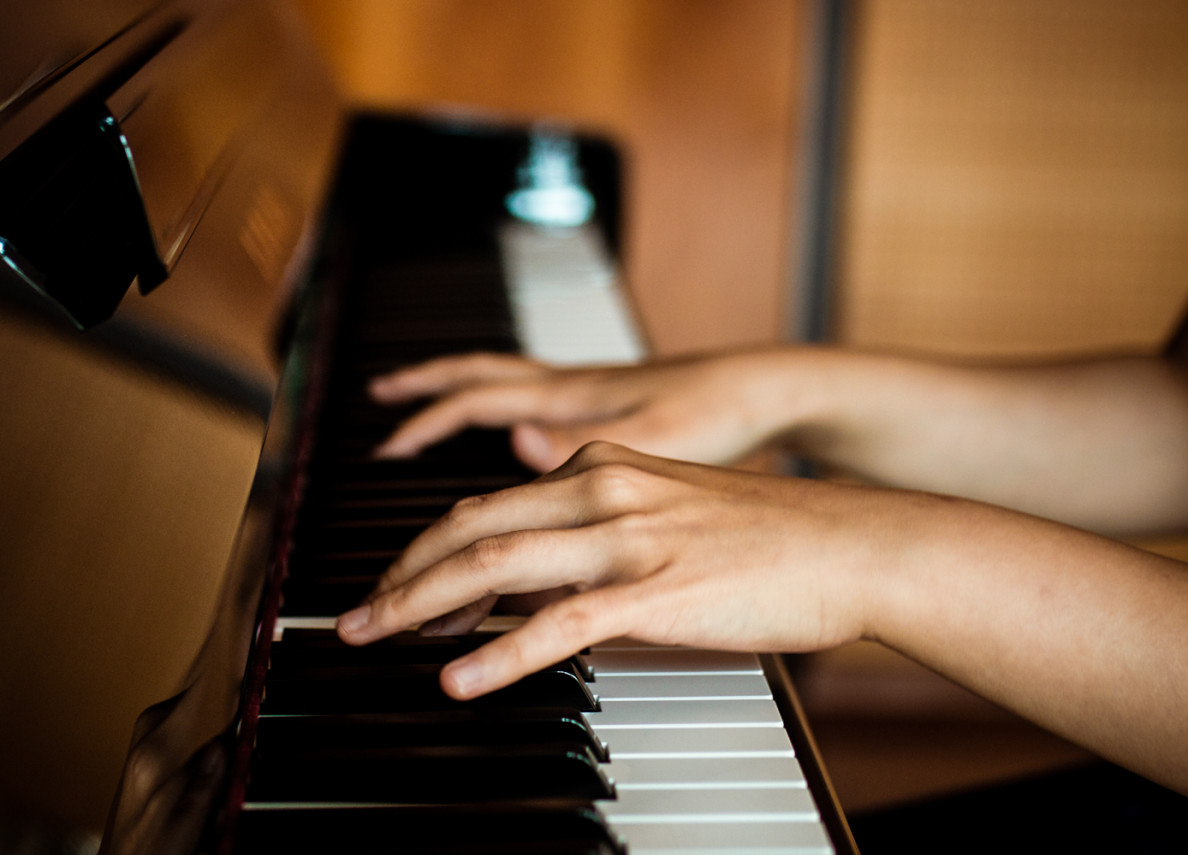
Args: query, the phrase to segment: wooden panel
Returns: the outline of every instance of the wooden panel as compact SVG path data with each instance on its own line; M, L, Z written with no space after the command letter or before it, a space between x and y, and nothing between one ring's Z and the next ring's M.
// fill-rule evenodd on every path
M787 213L797 124L804 5L778 0L565 0L295 0L312 22L350 97L366 104L416 108L447 103L524 118L552 117L609 133L626 148L631 170L627 219L627 273L658 351L664 353L778 339L783 327L783 277L790 224Z
M847 188L844 197L835 336L846 343L980 356L1014 356L1156 346L1169 332L1188 295L1188 5L1172 0L1045 0L999 0L993 3L900 0L858 4L852 55Z
M0 495L0 566L4 567L0 600L0 730L4 735L4 761L0 765L0 803L36 818L50 817L71 827L102 829L123 767L136 718L144 709L179 691L213 619L224 574L208 572L225 564L237 533L259 455L264 426L83 345L6 318L0 324L0 399L23 403L0 411L0 478L7 488Z

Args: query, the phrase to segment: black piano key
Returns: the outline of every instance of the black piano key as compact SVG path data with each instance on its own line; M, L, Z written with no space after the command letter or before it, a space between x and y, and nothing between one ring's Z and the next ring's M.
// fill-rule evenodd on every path
M444 515L464 496L456 494L422 496L384 495L359 498L342 498L328 497L316 506L316 520L322 522L333 522L341 520L359 520L410 517L426 519L436 519Z
M509 804L315 809L245 810L239 815L236 832L237 852L284 852L293 855L317 855L346 851L358 855L554 855L623 855L624 851L596 809L585 803Z
M466 469L487 474L494 472L512 472L525 476L531 473L514 458L506 431L489 429L468 429L424 449L415 460L378 460L372 457L373 446L359 447L361 438L353 433L350 424L343 427L344 435L339 435L334 427L324 429L319 438L320 464L336 467L345 464L370 468L384 467L398 471L403 467L433 465L446 471ZM394 428L397 422L394 418L383 434Z
M520 474L498 472L491 474L474 471L458 474L443 474L431 466L409 466L401 470L353 470L346 468L335 473L334 479L327 479L316 486L320 498L327 500L362 499L373 496L388 496L396 494L415 495L439 495L443 493L456 493L459 499L482 493L492 492L523 484L527 478Z
M561 663L525 677L511 685L468 702L455 701L442 691L439 683L440 665L406 665L391 667L344 667L299 669L291 668L268 676L265 684L261 710L268 714L296 714L425 711L455 708L461 704L484 706L527 707L566 706L585 712L597 710L597 701L583 679L569 663Z
M496 246L489 242L485 253L452 252L446 255L402 259L388 262L376 261L368 265L364 276L360 276L356 284L356 294L366 296L368 302L381 302L386 298L427 308L436 305L448 312L450 298L458 295L460 290L470 290L476 299L481 297L483 291L491 295L493 304L507 306L506 300L503 296L503 279Z
M473 453L452 453L449 448L431 447L413 459L375 459L366 454L328 455L311 466L311 483L321 490L336 492L344 489L357 491L363 484L381 485L372 488L372 492L402 493L402 484L419 482L452 486L449 491L460 489L475 492L506 487L526 482L537 475L511 456L505 437L497 447Z
M421 636L414 632L401 632L361 647L348 645L340 640L334 631L325 629L288 629L280 641L274 642L270 651L270 672L276 674L291 672L301 673L320 668L363 667L381 668L413 664L444 664L477 649L498 637L498 633L476 632L461 635ZM582 655L576 654L565 661L584 681L594 681L594 673Z
M437 517L415 518L340 520L316 526L308 526L294 537L294 551L314 555L336 555L379 552L397 554L430 525L436 521Z
M529 744L491 745L377 747L330 749L286 745L287 750L274 752L259 747L255 753L247 793L248 800L264 802L409 803L437 803L556 798L581 799L612 798L613 790L584 741L549 743L536 741Z
M500 334L474 338L466 342L452 341L345 341L336 361L338 366L349 372L351 376L372 376L439 357L474 351L509 353L517 352L518 344L512 335Z
M373 591L378 580L378 574L363 576L346 576L305 581L290 580L286 582L279 611L282 617L335 617L360 605ZM383 561L385 568L389 562Z
M405 319L370 319L353 326L351 333L353 338L364 345L399 340L406 343L427 342L448 342L459 352L470 350L474 341L513 335L511 324L500 320L479 317L465 318L420 318L410 317Z
M565 708L509 709L467 707L444 711L358 715L266 716L257 720L256 747L271 754L314 748L331 750L439 746L506 746L536 743L582 743L600 763L609 757L606 746L593 732L589 723L581 713Z
M290 583L297 582L351 578L357 580L368 578L374 579L384 572L398 554L391 551L356 552L355 554L320 556L312 554L296 553L291 557L289 567Z

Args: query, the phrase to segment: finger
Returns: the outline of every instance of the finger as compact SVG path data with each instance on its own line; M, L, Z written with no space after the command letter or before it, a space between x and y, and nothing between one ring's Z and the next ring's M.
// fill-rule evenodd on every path
M477 602L469 604L446 615L426 622L418 629L421 636L437 636L462 635L471 632L489 616L499 597L489 596Z
M581 444L571 445L566 439L557 437L558 432L535 423L521 423L512 426L510 442L514 454L522 463L539 472L548 472L565 462Z
M381 579L378 588L388 590L407 581L428 567L482 539L510 532L544 529L568 529L593 521L596 516L581 495L581 483L540 480L494 493L471 497L458 502L447 514L433 523L412 541Z
M503 687L601 641L627 633L636 620L640 607L628 588L606 588L575 595L546 607L521 625L475 651L448 664L441 673L441 686L446 693L459 700L467 700Z
M449 556L394 588L377 595L369 602L341 616L337 626L339 636L350 644L366 644L494 595L526 593L571 584L583 589L599 585L608 567L617 563L608 556L608 542L600 526L577 529L537 531L517 531L484 538Z
M373 399L381 403L396 403L423 396L438 395L466 385L477 383L526 379L546 373L548 369L539 363L515 355L486 353L475 353L440 358L378 376L369 381L368 390Z
M534 383L475 386L437 400L409 418L374 450L375 457L412 457L424 448L459 432L468 427L505 427L519 421L547 416L550 405L550 397L542 384Z
M379 578L367 601L372 601L406 583L432 565L484 538L512 531L552 528L562 529L574 527L588 520L589 516L573 508L573 485L538 481L494 493L470 497L459 502L445 515L433 523L413 540Z
M580 448L592 442L607 442L650 454L674 452L670 438L656 427L646 415L633 411L625 417L571 426L544 425L532 422L516 424L512 429L511 438L512 448L518 459L530 467L542 472L554 469L562 464Z

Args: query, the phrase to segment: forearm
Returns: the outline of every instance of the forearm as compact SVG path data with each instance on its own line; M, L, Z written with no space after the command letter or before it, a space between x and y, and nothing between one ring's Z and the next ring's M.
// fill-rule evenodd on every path
M841 351L787 351L783 394L792 402L787 439L795 452L877 483L975 498L1099 531L1123 535L1180 530L1188 526L1188 383L1183 372L1155 359L1125 359L1046 367L1007 369L970 368Z
M884 565L870 567L867 634L976 692L1072 740L1178 790L1188 792L1188 602L1188 567L1078 530L964 500L918 497L894 527L900 534Z

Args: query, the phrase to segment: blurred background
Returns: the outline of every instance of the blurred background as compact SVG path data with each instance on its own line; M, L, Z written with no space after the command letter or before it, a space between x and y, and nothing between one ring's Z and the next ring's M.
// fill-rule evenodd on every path
M529 118L550 117L609 134L627 156L626 276L659 355L793 339L814 339L978 361L1049 359L1111 351L1158 351L1188 308L1188 5L1176 0L997 0L993 2L756 0L292 0L308 21L348 98L365 107L463 109ZM1083 753L970 696L888 652L860 645L803 662L800 690L844 806L852 812L1085 759ZM1184 557L1183 543L1146 544Z

